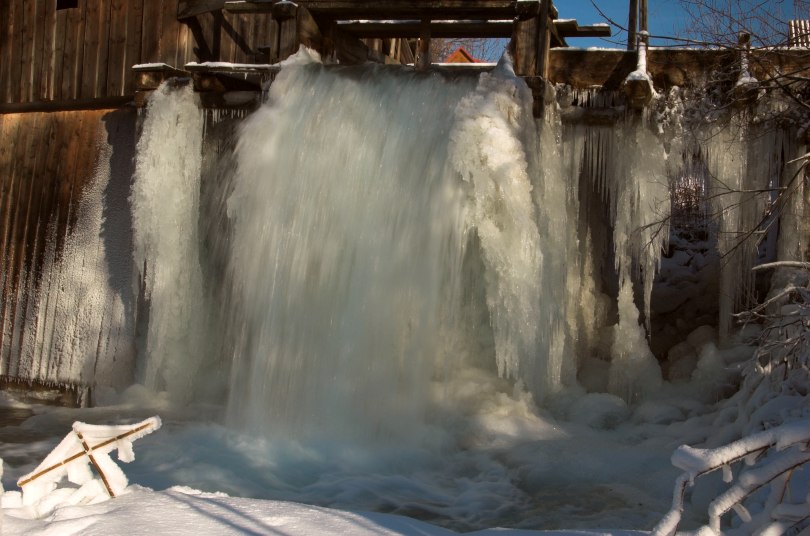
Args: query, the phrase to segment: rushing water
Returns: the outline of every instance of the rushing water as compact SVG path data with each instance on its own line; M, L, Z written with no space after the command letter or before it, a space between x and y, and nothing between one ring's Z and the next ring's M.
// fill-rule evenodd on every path
M604 518L602 490L621 480L636 455L660 466L661 456L638 444L626 456L623 433L607 435L580 427L611 428L658 391L669 392L644 337L652 282L667 233L668 179L683 148L650 132L647 122L630 120L612 127L563 126L553 105L539 122L532 117L531 93L505 61L489 74L425 72L387 66L329 67L308 60L282 69L260 109L224 128L225 116L206 119L190 86L163 85L151 98L143 121L130 197L133 248L125 254L137 281L124 293L102 287L87 306L108 301L107 310L87 316L114 333L96 337L95 375L83 360L95 340L89 335L64 365L41 359L34 364L58 380L119 387L129 384L135 360L135 381L182 402L221 401L226 426L242 435L217 429L177 431L152 461L176 475L142 478L151 485L186 483L212 489L345 507L394 511L465 528L507 523L550 527L566 517L560 511L577 502ZM48 281L60 282L61 263L77 274L87 264L99 280L111 282L102 253L69 254L78 244L47 266ZM709 166L721 177L738 168L741 151L720 153L721 140L708 142ZM612 490L615 510L631 510L643 494L644 475L635 475L625 490ZM594 366L606 393L588 394L577 384L577 374L594 376ZM84 233L89 237L105 224L95 204ZM195 468L227 453L222 470L209 475ZM200 443L190 470L178 448ZM596 526L591 512L566 526ZM117 347L139 352L115 365ZM628 435L646 441L650 430L628 429ZM661 416L660 409L646 407L639 419ZM603 456L619 465L580 464ZM665 412L685 414L687 406L665 406ZM551 415L576 424L558 427ZM650 508L667 506L661 494ZM751 224L749 215L730 226ZM578 436L594 444L577 447Z

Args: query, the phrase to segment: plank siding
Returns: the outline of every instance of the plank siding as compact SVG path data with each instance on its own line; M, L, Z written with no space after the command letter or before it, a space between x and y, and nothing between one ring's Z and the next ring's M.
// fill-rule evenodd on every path
M22 102L21 87L19 82L21 75L23 63L26 58L22 58L22 51L25 32L23 26L24 16L23 18L24 4L24 0L9 0L12 10L9 20L10 24L9 31L11 35L10 51L9 58L10 70L8 83L9 87L7 102Z
M45 9L44 20L44 31L42 32L42 54L40 66L39 65L40 77L39 100L44 101L51 99L51 90L54 73L53 66L54 56L56 25L56 2L43 2Z
M179 22L177 18L179 0L78 0L78 7L56 10L56 0L5 0L0 3L0 19L6 23L0 26L0 104L20 104L82 101L134 95L136 87L131 67L136 64L162 62L181 69L189 61L223 61L236 62L275 61L295 51L294 20L287 20L281 25L268 13L245 14L220 11L204 12ZM268 47L268 58L260 54L259 47ZM279 42L283 33L284 50L279 50Z
M64 246L66 238L76 224L78 200L94 176L98 155L96 143L105 127L102 119L110 110L67 112L36 112L20 114L0 114L0 137L6 142L0 145L0 299L0 375L15 376L19 375L19 365L32 358L24 353L33 347L31 341L36 339L36 324L24 321L38 315L36 297L41 281L48 237L56 238L55 251L57 257Z

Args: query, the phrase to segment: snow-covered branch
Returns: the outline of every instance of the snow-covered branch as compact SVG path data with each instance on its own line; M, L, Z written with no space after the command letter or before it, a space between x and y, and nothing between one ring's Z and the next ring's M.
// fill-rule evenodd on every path
M709 524L703 528L715 534L720 534L722 517L732 509L738 514L743 525L747 525L745 532L756 533L765 528L773 530L767 534L781 534L785 529L810 520L810 496L800 497L797 503L786 502L791 481L796 469L810 462L810 420L800 420L754 434L724 446L713 449L699 449L685 445L678 448L672 458L672 464L685 471L676 482L671 509L652 531L653 536L670 536L675 533L684 509L684 499L687 491L699 476L723 469L725 482L733 481L733 464L742 462L736 482L709 504ZM747 505L742 504L757 491L768 484L772 485L771 494L763 504L758 504L758 515L752 516Z

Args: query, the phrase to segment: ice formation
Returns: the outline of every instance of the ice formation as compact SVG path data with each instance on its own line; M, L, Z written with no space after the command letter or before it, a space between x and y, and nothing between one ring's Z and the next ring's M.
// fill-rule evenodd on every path
M192 86L187 84L178 88L168 83L162 85L149 100L142 132L138 145L138 155L130 199L133 221L133 261L141 276L138 294L148 305L148 321L142 346L141 379L148 387L158 390L167 390L180 399L188 399L206 347L206 317L200 261L198 228L202 150L203 116Z
M139 348L136 380L187 401L214 383L227 401L231 421L255 430L275 428L301 434L407 436L444 404L435 386L458 372L479 369L508 380L515 393L529 392L538 404L591 373L586 368L610 363L600 388L632 406L659 387L662 375L648 343L651 290L668 234L669 188L675 174L699 173L720 223L714 232L722 255L721 340L728 331L731 313L743 306L754 285L748 274L758 247L755 239L740 236L741 229L756 229L768 202L768 187L786 182L798 145L788 132L765 137L685 106L680 94L659 95L644 114L621 113L610 127L562 121L569 108L614 108L621 99L609 92L557 89L560 108L550 103L540 123L531 118L531 93L505 60L493 72L419 72L387 66L326 67L305 50L284 66L269 89L268 101L253 112L202 111L190 85L166 83L152 95L144 117L130 199L133 242L128 274L139 273L138 284L126 293L103 283L113 263L86 237L103 224L97 185L87 192L75 245L68 244L60 258L51 239L37 309L31 309L28 323L37 324L39 350L26 345L18 365L20 377L120 386L132 378L133 348ZM93 288L68 297L58 268ZM38 309L81 311L60 325L67 313L38 315ZM683 164L685 153L702 162L701 166ZM109 373L126 365L127 375Z

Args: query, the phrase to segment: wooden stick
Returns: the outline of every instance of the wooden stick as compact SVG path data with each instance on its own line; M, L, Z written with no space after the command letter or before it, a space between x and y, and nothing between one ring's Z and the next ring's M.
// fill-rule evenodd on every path
M17 484L20 488L25 485L49 472L67 464L85 455L84 451L73 455L60 462L49 467L24 480L19 480ZM91 451L108 445L114 442L127 437L148 428L153 423L146 423L134 429L113 438L107 440L90 448Z
M74 432L79 439L85 452L93 466L99 474L110 497L114 498L115 495L108 481L106 476L92 454L94 448L89 447L82 434L74 429Z

